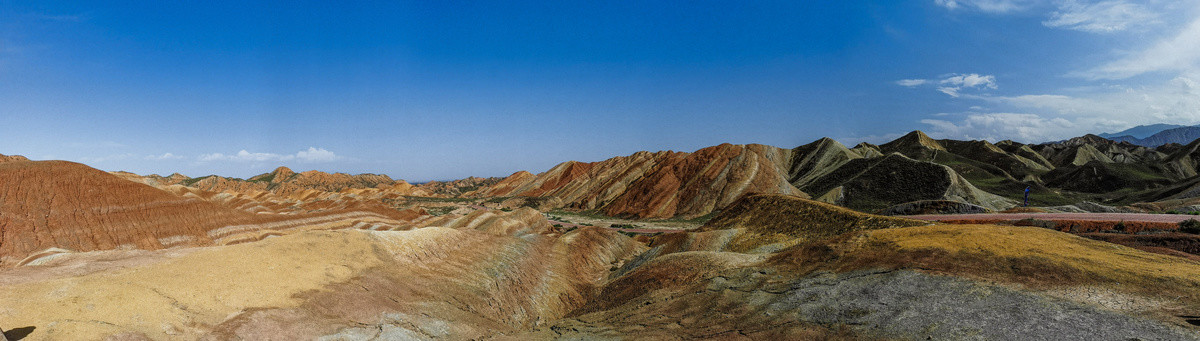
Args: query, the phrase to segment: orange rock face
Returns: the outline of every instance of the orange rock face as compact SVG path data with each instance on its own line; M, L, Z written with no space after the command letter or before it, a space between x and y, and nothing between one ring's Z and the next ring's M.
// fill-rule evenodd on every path
M534 197L551 196L562 198L570 208L587 210L598 209L609 215L648 218L694 217L704 215L728 205L745 193L756 192L805 195L788 182L786 170L791 158L790 150L761 145L739 145L723 144L689 153L681 152L639 152L629 156L588 163L572 161L561 164L544 173L533 175L527 172L518 172L496 184L465 194L474 197L530 196Z
M228 224L248 223L254 220L252 215L239 211L224 209L202 200L179 197L151 187L131 182L81 164L63 161L28 161L0 163L0 253L0 264L15 262L33 252L52 247L83 251L125 247L149 249L161 248L168 238L181 236L203 240L206 230Z
M311 208L300 214L257 214L219 204L221 200L212 200L213 193L185 191L174 193L132 181L77 163L62 161L13 161L0 163L0 267L11 266L42 250L57 248L79 251L131 248L152 250L170 246L226 244L259 239L266 236L262 231L277 233L282 230L318 228L358 228L395 229L403 225L401 221L412 219L425 213L396 211L378 203L370 204L354 201L339 206Z

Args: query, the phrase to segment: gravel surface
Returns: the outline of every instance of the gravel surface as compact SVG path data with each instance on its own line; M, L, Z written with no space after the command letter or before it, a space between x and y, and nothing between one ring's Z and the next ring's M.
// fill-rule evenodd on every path
M830 326L847 325L862 332L902 339L971 340L1200 340L1200 335L1195 331L1074 302L952 277L931 275L910 271L872 271L866 270L840 274L819 274L796 281L791 289L764 310L769 314L794 314L801 320Z

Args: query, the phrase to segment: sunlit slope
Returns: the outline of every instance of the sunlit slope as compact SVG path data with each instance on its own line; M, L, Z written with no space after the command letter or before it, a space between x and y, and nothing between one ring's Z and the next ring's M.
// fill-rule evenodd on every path
M322 335L357 333L363 327L375 332L398 316L420 317L424 322L408 322L409 333L433 332L437 337L476 338L494 333L526 329L560 317L591 299L597 282L613 265L642 251L645 247L618 233L586 227L564 235L553 232L504 234L497 229L431 227L408 231L309 231L238 245L202 248L195 251L144 255L146 264L72 276L56 276L57 266L21 269L0 274L0 317L8 328L31 326L36 328L28 340L99 339L114 335L160 339L192 340L205 335L222 339L309 339ZM57 265L64 267L95 260L81 255Z

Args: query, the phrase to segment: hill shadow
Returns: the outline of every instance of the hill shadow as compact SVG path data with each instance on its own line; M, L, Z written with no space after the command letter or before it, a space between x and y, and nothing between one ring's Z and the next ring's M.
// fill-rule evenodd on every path
M33 332L36 328L33 326L26 326L28 327L13 328L3 332L3 334L9 341L13 341L22 340Z

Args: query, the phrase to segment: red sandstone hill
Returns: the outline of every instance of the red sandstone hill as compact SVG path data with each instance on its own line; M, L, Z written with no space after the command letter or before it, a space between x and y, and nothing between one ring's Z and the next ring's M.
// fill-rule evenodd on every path
M180 197L148 186L131 182L81 164L63 161L25 161L0 163L0 239L0 265L16 262L28 254L53 247L84 251L125 247L156 249L172 243L166 239L181 236L202 238L207 230L225 225L251 223L255 217L244 212L221 208L205 201Z
M268 230L275 231L296 228L331 228L384 226L391 228L401 225L398 221L413 218L413 214L376 207L352 207L340 210L328 210L318 214L284 215L256 214L215 204L194 195L182 196L119 177L81 164L64 161L24 161L8 156L9 161L0 163L0 267L11 266L42 250L60 248L76 251L86 251L124 248L155 249L179 245L202 245L221 244L263 237L256 231Z
M471 197L529 196L534 197L552 196L561 198L570 208L587 210L597 209L608 215L646 218L694 217L704 215L728 205L745 193L754 192L805 195L789 183L786 170L791 158L791 150L761 145L739 145L723 144L702 149L692 153L667 151L661 152L639 152L628 156L588 163L572 161L560 164L546 172L536 175L525 172L518 172L495 184L464 194Z

